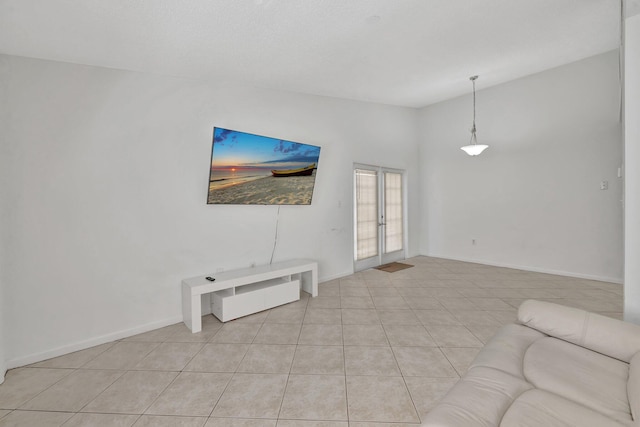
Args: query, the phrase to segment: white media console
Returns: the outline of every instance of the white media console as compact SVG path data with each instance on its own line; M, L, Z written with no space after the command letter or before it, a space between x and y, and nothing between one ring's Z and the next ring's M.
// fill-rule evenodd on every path
M239 270L228 271L209 276L216 281L208 281L205 275L182 280L182 302L183 320L186 325L193 333L200 332L202 327L202 294L211 294L212 310L213 314L223 322L294 301L299 299L300 288L314 297L318 295L318 282L317 265L315 261L302 259L282 262Z

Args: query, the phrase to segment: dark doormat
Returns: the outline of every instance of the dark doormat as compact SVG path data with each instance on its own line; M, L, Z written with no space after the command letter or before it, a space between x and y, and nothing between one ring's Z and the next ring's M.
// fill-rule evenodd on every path
M397 262L394 262L387 264L376 267L375 266L376 269L390 273L396 272L402 270L413 267L413 265L406 264Z

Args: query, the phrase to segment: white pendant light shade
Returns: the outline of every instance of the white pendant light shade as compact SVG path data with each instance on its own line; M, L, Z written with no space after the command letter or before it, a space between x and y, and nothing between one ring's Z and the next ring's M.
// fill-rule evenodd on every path
M461 150L465 151L468 155L472 156L476 156L480 154L487 148L488 148L488 145L478 144L473 144L461 147Z
M482 153L489 146L487 145L477 144L476 129L475 119L476 115L476 109L475 86L475 81L479 76L473 76L469 78L471 79L473 86L473 123L471 131L471 139L469 144L460 148L471 156L476 156Z

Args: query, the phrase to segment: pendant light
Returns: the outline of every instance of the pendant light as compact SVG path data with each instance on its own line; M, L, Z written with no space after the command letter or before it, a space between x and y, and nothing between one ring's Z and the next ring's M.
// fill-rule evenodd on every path
M471 130L471 137L469 145L461 147L461 149L471 156L476 156L482 153L489 145L477 144L476 129L475 119L476 115L476 104L475 85L475 81L479 76L471 76L470 79L472 83L473 87L473 122Z

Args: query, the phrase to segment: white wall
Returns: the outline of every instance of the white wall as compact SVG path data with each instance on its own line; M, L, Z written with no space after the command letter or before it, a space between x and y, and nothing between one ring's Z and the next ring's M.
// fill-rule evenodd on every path
M8 167L9 147L4 135L0 130L0 384L4 382L4 377L6 370L6 364L4 335L6 311L4 305L4 295L5 279L2 261L5 255L4 235L5 227L1 226L7 221L8 210L7 212L6 193L9 185L9 177L7 173ZM4 79L0 78L0 129L7 129L9 124L9 103L1 101L7 99L8 82ZM0 77L3 76L6 70L7 63L0 58Z
M407 169L409 193L409 255L424 254L618 281L622 278L621 183L615 174L622 158L618 117L617 53L613 52L478 92L479 140L491 146L481 157L471 158L458 149L468 141L471 112L471 95L427 107L421 111L334 99L188 80L0 55L0 106L11 106L11 114L1 114L0 133L0 306L5 327L4 342L0 336L0 371L3 349L10 368L181 320L179 282L184 277L269 262L278 207L206 205L208 167L213 125L323 146L318 177L312 206L281 206L278 244L274 261L304 256L319 260L321 281L352 272L351 170L353 162ZM599 191L600 180L609 180L609 191Z
M625 196L625 305L625 320L640 324L640 180L640 119L640 56L640 14L626 19L625 56Z
M471 82L468 95L424 108L420 113L420 161L422 168L420 253L427 255L621 282L623 253L621 196L623 183L617 176L617 169L621 164L622 150L619 108L618 53L614 51L477 92L477 121L479 142L491 146L479 157L469 157L458 148L469 142L472 113ZM599 185L602 180L608 180L609 190L601 191ZM482 74L476 85L482 90Z
M322 146L315 192L312 206L281 206L279 236L274 261L305 257L318 259L320 280L352 273L352 162L376 164L408 170L409 201L418 199L418 172L415 110L241 87L0 55L8 90L6 101L12 107L8 125L0 131L9 156L3 176L9 183L4 200L10 210L2 223L4 253L0 265L5 302L3 309L9 326L5 339L9 367L19 365L181 320L180 280L186 277L269 262L273 245L277 206L206 205L212 128L218 126ZM410 255L417 254L418 205L410 203Z
M4 382L6 370L5 346L4 343L4 335L5 323L3 318L5 312L4 308L3 293L3 282L0 282L0 385Z

